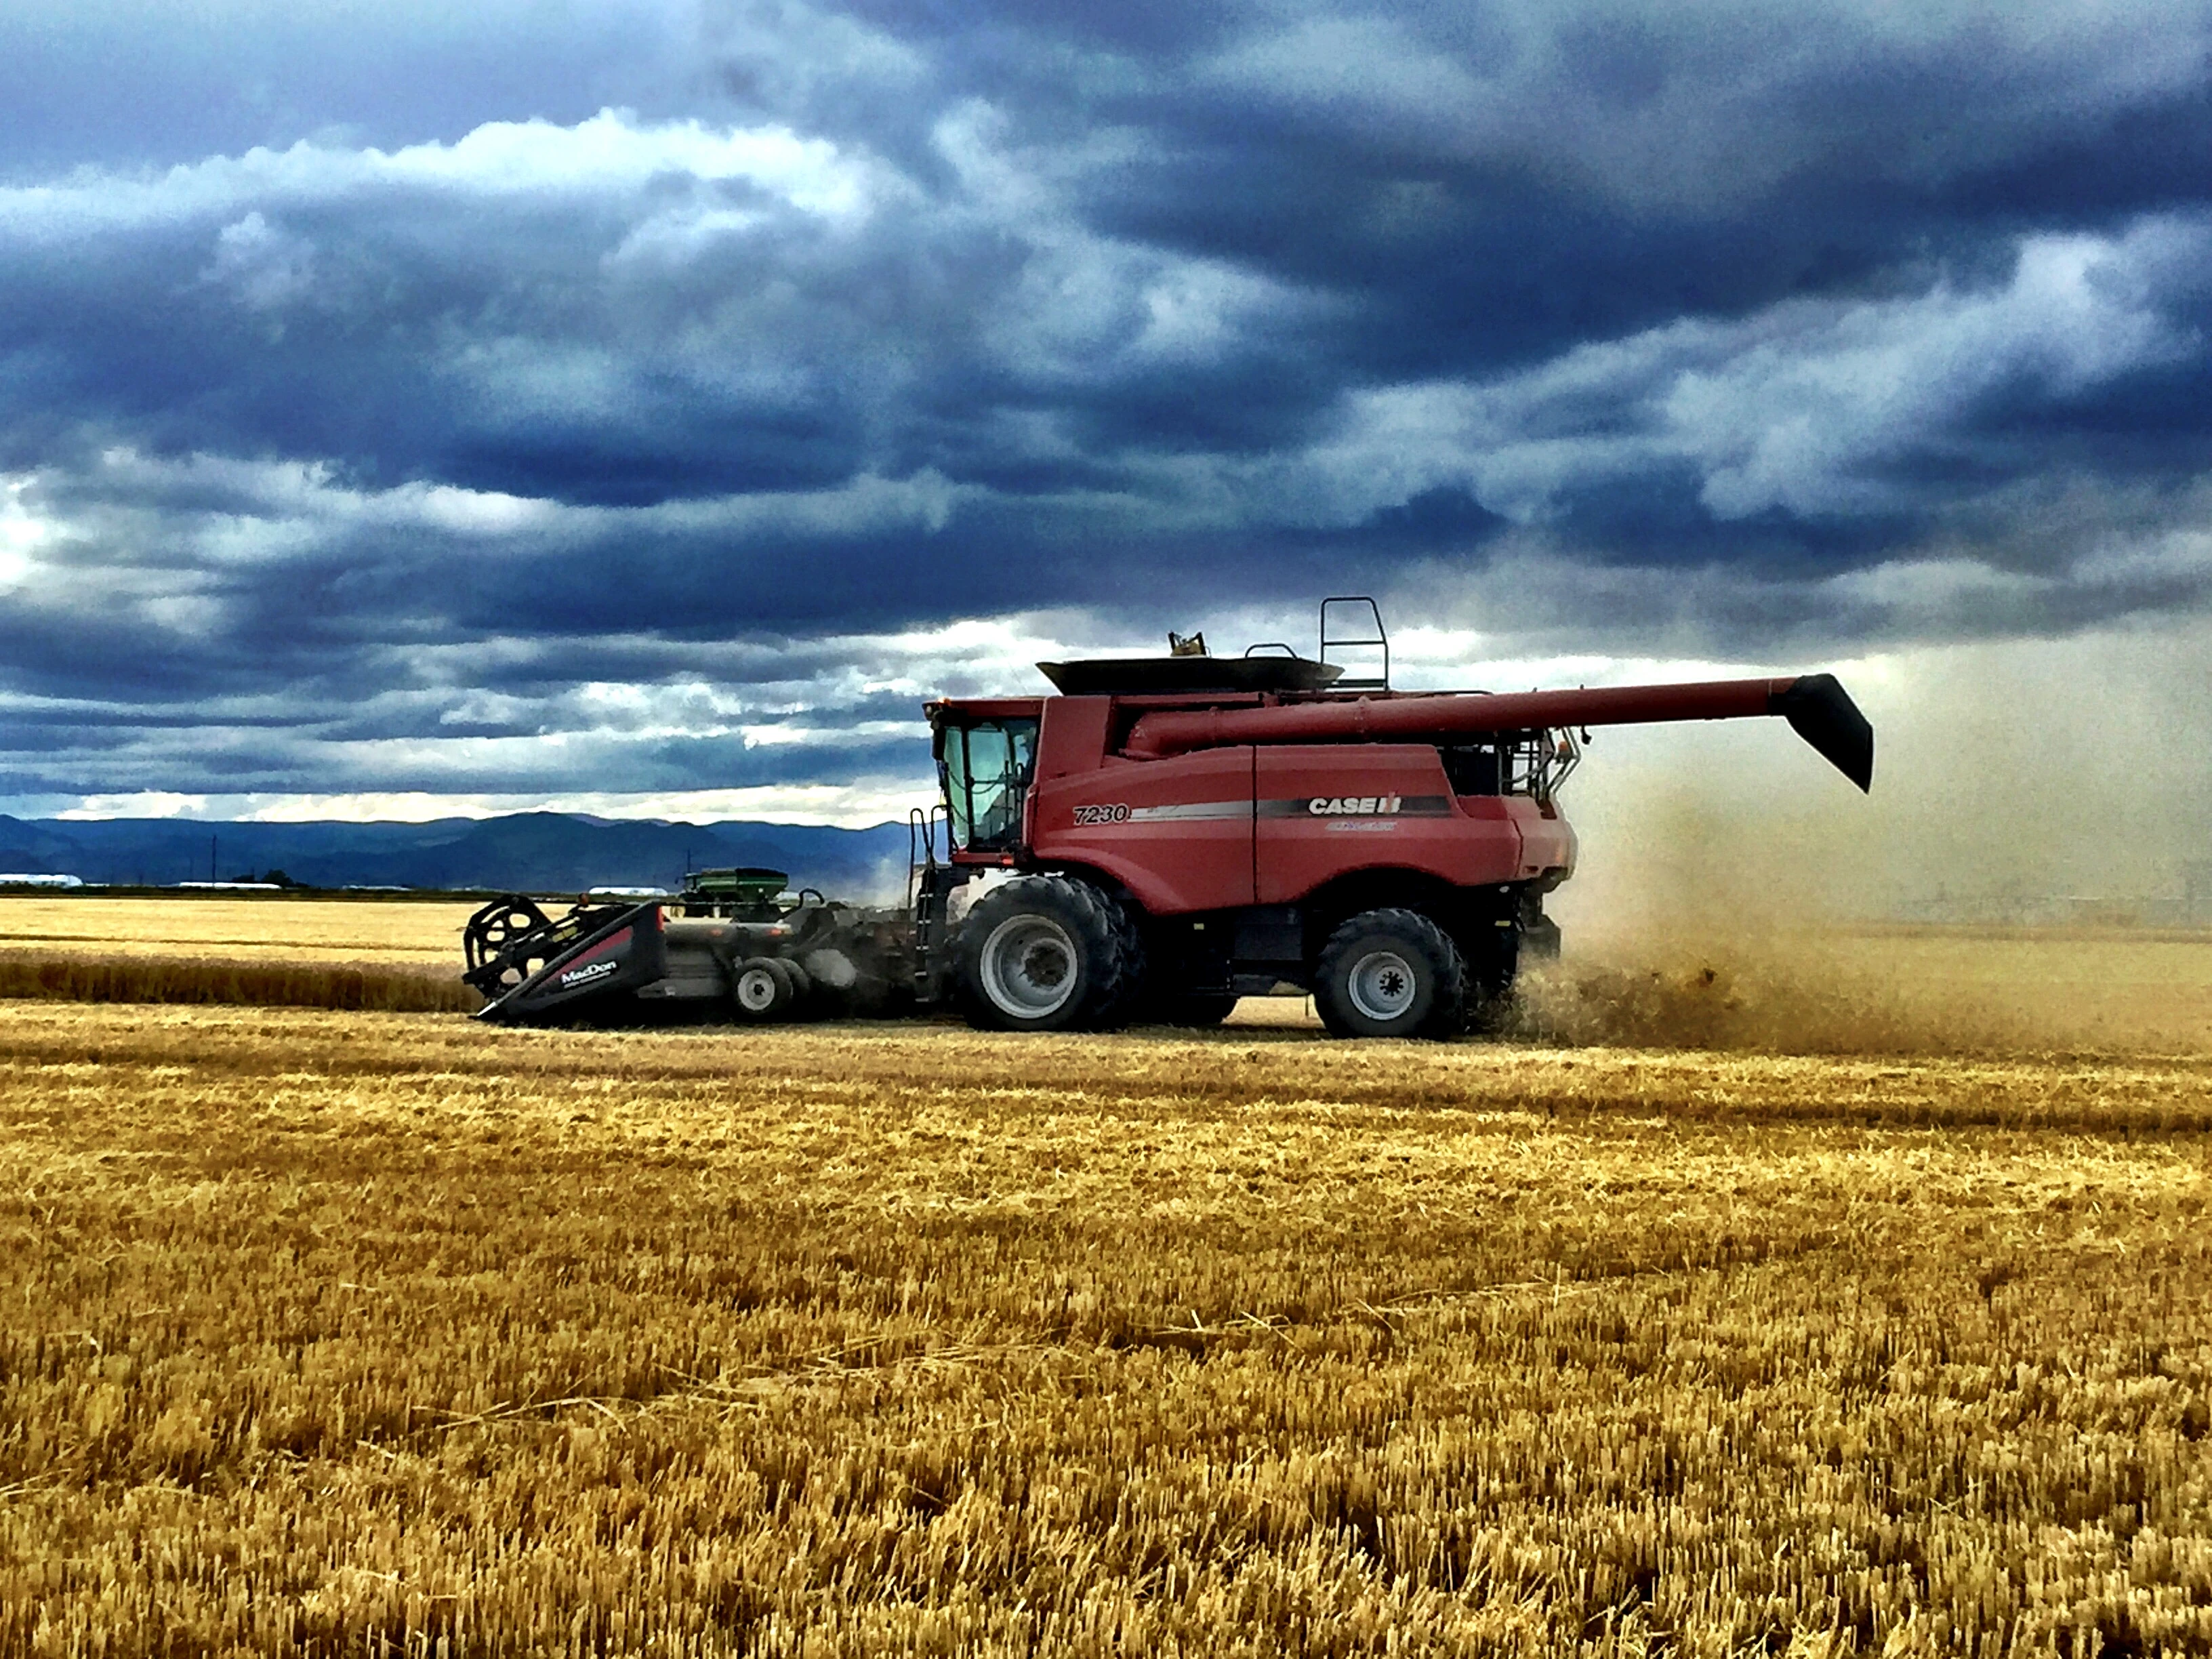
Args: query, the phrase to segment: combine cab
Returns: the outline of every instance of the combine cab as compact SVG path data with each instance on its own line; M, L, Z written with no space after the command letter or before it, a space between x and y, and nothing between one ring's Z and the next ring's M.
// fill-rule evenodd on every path
M1508 694L1393 690L1387 633L1371 599L1326 600L1316 659L1273 646L1219 659L1179 639L1168 657L1039 664L1058 696L940 701L927 706L943 799L933 811L916 812L907 908L872 913L787 893L776 871L700 872L677 900L577 907L556 921L518 896L489 905L469 924L467 979L492 1000L483 1018L537 1021L659 1005L722 1011L743 1020L951 1006L981 1028L1046 1031L1106 1029L1135 1021L1203 1025L1224 1018L1239 997L1288 984L1310 991L1326 1027L1337 1036L1444 1036L1495 1023L1525 957L1557 954L1560 939L1544 899L1573 872L1577 843L1558 802L1591 726L1778 716L1863 791L1872 781L1873 730L1832 676Z

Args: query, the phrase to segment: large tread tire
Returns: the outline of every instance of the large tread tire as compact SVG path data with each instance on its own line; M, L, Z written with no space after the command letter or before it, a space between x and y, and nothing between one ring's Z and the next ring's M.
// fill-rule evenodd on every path
M1092 887L1090 891L1105 912L1115 936L1116 965L1099 1006L1095 1010L1088 1029L1101 1030L1121 1029L1140 1017L1148 981L1148 963L1142 924L1133 905L1117 895Z
M1470 995L1469 976L1461 952L1443 928L1416 911L1387 907L1357 915L1335 929L1320 954L1314 988L1316 1009L1327 1030L1334 1036L1447 1038L1459 1034L1465 1025Z
M1099 1029L1124 1019L1133 980L1141 977L1141 961L1130 959L1133 927L1117 901L1084 883L1065 877L1025 875L994 885L965 916L955 944L954 989L962 1013L978 1029L1009 1031L1069 1031Z

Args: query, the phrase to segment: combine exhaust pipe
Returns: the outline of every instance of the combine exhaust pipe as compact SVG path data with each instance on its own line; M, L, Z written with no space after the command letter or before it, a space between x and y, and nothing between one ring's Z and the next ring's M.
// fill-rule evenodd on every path
M1231 745L1358 741L1428 741L1554 727L1622 725L1780 715L1808 744L1863 791L1870 791L1874 741L1872 727L1832 675L1817 674L1796 678L1515 693L1399 694L1348 701L1332 699L1230 709L1171 710L1143 714L1133 726L1121 751L1133 759L1158 759L1193 750Z

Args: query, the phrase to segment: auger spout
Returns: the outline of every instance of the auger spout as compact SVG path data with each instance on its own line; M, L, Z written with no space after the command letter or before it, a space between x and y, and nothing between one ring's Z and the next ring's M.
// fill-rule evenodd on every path
M1873 728L1832 675L1819 674L1795 678L1512 693L1401 694L1220 709L1158 711L1139 717L1120 748L1131 759L1158 759L1200 750L1231 745L1367 741L1433 741L1553 727L1639 724L1780 715L1800 736L1864 792L1871 789Z

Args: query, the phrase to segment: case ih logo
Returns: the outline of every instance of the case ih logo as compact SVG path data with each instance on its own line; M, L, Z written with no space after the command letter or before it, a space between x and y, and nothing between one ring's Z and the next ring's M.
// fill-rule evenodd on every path
M1377 797L1315 797L1308 802L1306 811L1313 816L1362 816L1394 815L1400 812L1403 799L1395 794Z

